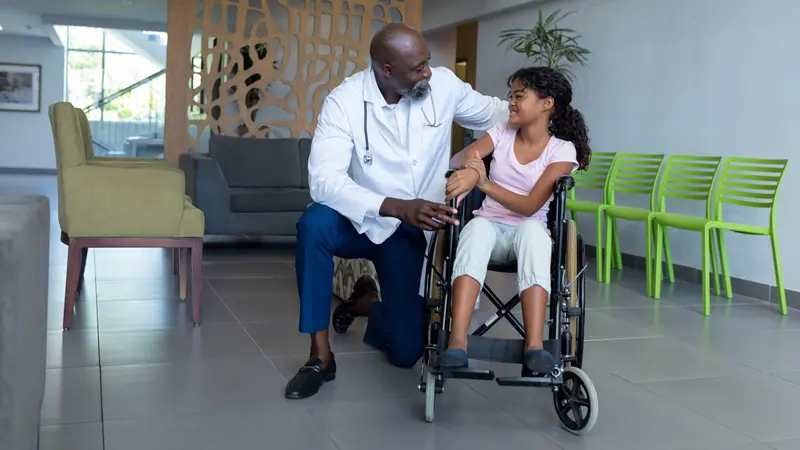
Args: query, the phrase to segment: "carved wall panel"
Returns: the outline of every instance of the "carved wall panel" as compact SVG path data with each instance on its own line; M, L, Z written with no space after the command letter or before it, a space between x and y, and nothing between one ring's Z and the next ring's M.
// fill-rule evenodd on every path
M404 22L418 29L421 25L421 0L170 0L168 13L167 126L165 141L167 158L176 161L180 153L197 149L201 135L206 132L257 138L310 136L313 132L322 102L327 93L348 76L368 66L369 43L375 32L390 22Z

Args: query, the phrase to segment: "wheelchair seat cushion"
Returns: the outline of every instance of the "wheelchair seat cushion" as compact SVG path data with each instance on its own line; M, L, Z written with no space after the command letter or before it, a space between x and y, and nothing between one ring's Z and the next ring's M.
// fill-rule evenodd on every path
M497 261L490 261L488 266L488 270L492 272L509 273L517 273L517 260L511 261L505 261L501 262Z

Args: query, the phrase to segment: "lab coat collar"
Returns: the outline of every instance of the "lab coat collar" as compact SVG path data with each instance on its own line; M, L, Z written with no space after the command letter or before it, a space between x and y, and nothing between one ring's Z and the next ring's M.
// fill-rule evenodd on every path
M366 69L367 73L363 80L363 88L364 100L369 103L371 103L379 108L381 108L388 105L378 87L372 67L371 66Z

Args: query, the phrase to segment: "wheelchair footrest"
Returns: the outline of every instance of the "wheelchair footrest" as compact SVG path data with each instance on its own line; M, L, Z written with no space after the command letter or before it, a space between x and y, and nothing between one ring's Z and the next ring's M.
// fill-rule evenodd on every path
M458 368L439 368L439 372L446 378L466 379L477 380L491 380L495 379L494 371L482 369Z
M549 377L506 377L496 379L497 384L503 386L533 386L537 387L552 386L554 382L553 378Z

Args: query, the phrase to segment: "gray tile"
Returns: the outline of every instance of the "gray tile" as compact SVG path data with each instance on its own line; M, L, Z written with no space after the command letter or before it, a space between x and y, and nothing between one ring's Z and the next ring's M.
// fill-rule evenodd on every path
M203 273L205 278L210 280L215 279L232 279L255 278L290 278L294 280L295 274L293 267L284 262L276 261L212 261L204 263Z
M261 349L268 357L279 356L303 356L308 357L310 345L309 335L299 333L297 319L289 321L274 321L266 323L245 323L244 327ZM346 334L330 333L330 339L331 345L337 355L352 353L375 352L373 348L365 344L362 340L367 321L363 319L356 319Z
M46 373L45 391L41 415L41 426L90 422L101 421L100 388L100 367L85 367L83 368L48 369Z
M242 323L266 322L273 323L294 323L297 327L300 311L300 301L295 292L263 292L259 294L251 294L247 296L232 296L222 297L224 303L230 310L237 320Z
M784 440L776 442L770 442L766 444L772 449L777 450L796 450L800 448L800 439L793 439L789 440Z
M136 419L210 412L241 407L262 406L273 403L279 404L285 401L283 395L285 382L266 358L253 359L221 359L207 360L197 359L183 362L125 366L103 367L103 402L104 420Z
M215 292L226 302L234 300L254 300L268 298L273 295L280 294L286 295L293 294L297 299L297 281L293 278L282 277L280 278L253 278L231 279L214 279L209 281Z
M95 302L76 302L74 307L71 331L97 329L97 307ZM48 331L63 330L63 321L64 307L63 303L59 304L51 302L48 306L47 318L48 322Z
M40 428L40 435L39 450L104 450L103 441L103 424L99 422L84 423L63 425L44 426Z
M716 421L745 434L761 442L776 441L800 438L800 430L796 425L796 409L800 401L800 386L767 374L753 373L746 376L736 375L650 383L645 383L643 387L663 397L680 404Z
M769 372L800 370L800 360L788 356L796 353L800 346L800 330L772 332L764 328L746 327L742 324L741 332L715 333L710 333L700 336L680 336L678 339L700 349L707 354L762 371Z
M222 449L239 450L267 449L282 450L306 449L337 450L336 445L326 431L318 424L305 407L297 405L281 405L254 409L240 409L225 411L216 411L211 414L183 415L164 418L123 421L110 421L105 423L106 450L156 450L173 449L218 450Z
M189 325L182 327L158 330L122 331L100 331L100 357L104 367L119 365L129 365L202 359L223 358L258 358L264 355L244 329L238 323L205 323L198 327Z
M800 370L791 370L789 371L784 371L773 373L773 375L777 376L783 379L794 383L800 385Z
M178 277L171 276L168 278L149 280L100 281L97 282L97 301L138 300L167 299L179 299L179 286Z
M599 341L590 341L585 344L584 365L594 371L611 373L631 382L638 383L653 381L672 380L719 376L729 374L735 371L747 373L747 369L718 359L670 338L647 338L645 339L630 339Z
M516 448L550 450L560 449L553 442L529 428L512 416L487 402L460 405L454 404L446 405L446 401L458 397L461 393L451 392L437 407L436 420L428 424L424 420L424 394L415 391L414 396L407 399L384 402L332 402L310 408L312 413L330 433L339 448L350 450L374 450L378 442L380 448L388 450L409 448L410 441L415 449L432 450L456 450L486 448Z
M98 339L97 330L72 330L67 332L61 331L49 331L47 335L47 368L61 368L95 366L99 365L98 356Z
M194 326L191 318L192 312L191 300L182 301L176 298L150 301L128 301L98 302L99 329L103 331L116 330L161 329L165 328ZM201 303L203 320L202 324L211 323L235 323L236 319L225 305L210 291L205 294L205 289Z
M596 426L588 435L574 436L561 429L553 406L552 393L547 389L518 388L500 387L493 383L473 384L491 399L547 437L564 449L581 449L585 448L639 450L646 441L648 449L659 449L738 448L737 445L754 443L753 439L679 405L672 403L641 387L615 376L586 367L587 372L598 393L599 418Z

